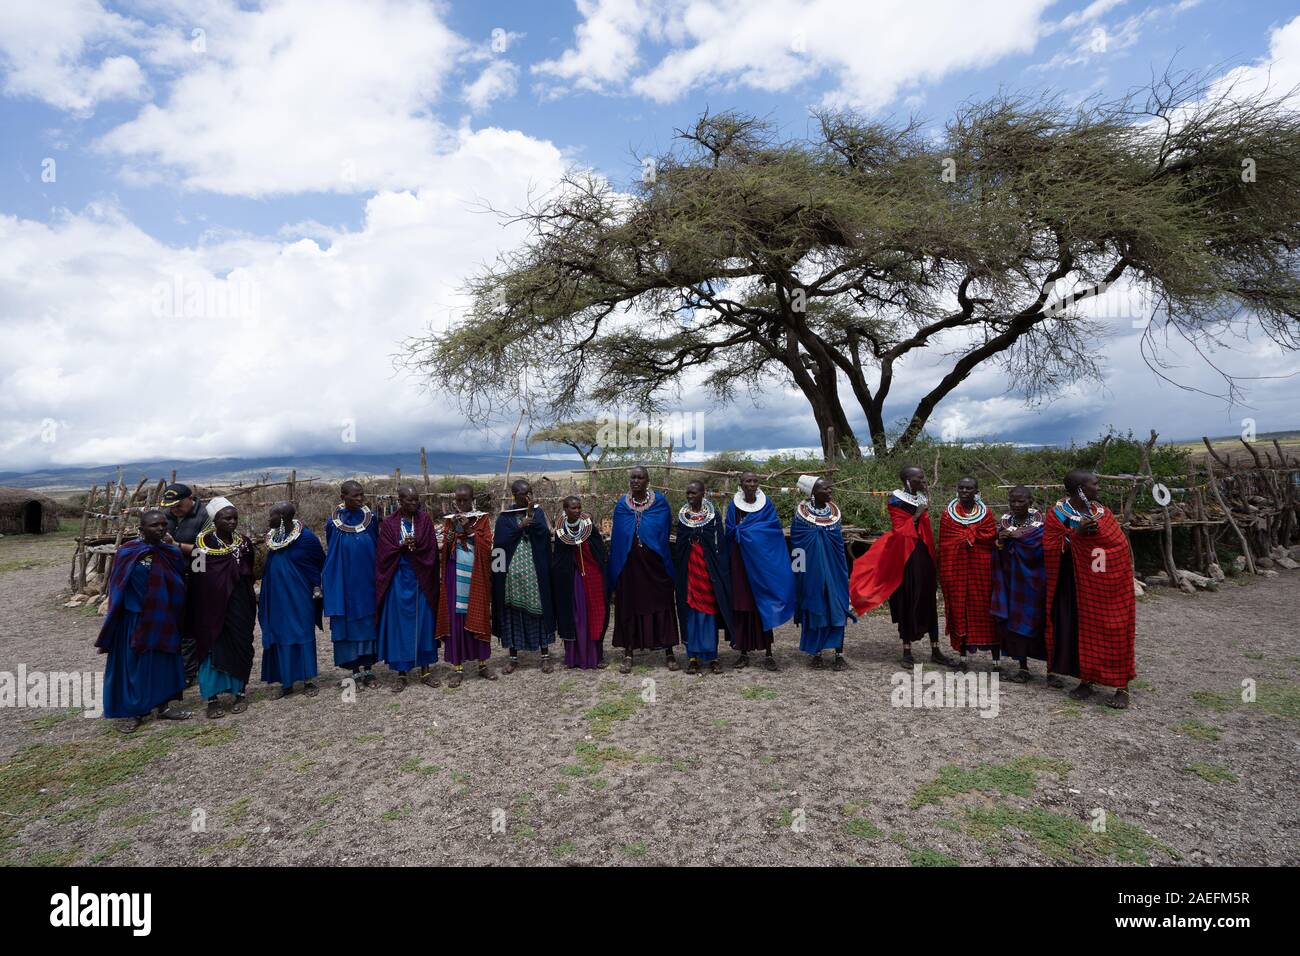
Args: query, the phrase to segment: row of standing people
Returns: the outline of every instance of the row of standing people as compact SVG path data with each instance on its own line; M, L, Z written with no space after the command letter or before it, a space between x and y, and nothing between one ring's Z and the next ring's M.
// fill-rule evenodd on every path
M1121 710L1130 704L1127 685L1135 676L1135 601L1131 550L1115 515L1099 502L1097 476L1086 469L1074 469L1063 478L1065 496L1044 512L1034 508L1031 492L1021 485L1009 490L1009 511L997 519L981 499L975 477L960 478L956 496L942 512L937 547L929 516L925 471L908 466L900 474L904 486L890 494L887 506L892 528L854 565L850 589L854 607L861 614L887 602L904 646L903 662L913 667L912 642L929 637L933 661L966 670L973 655L988 651L997 667L1003 654L1019 663L1005 677L1020 684L1031 679L1028 659L1044 661L1048 686L1063 687L1067 677L1079 680L1069 695L1079 701L1095 694L1094 684L1116 689L1108 704ZM955 661L940 649L935 580L944 595L945 631L958 657Z

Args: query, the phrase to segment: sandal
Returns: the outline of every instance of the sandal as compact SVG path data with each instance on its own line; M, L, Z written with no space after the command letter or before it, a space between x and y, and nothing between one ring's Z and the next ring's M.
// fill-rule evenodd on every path
M1130 696L1128 690L1120 688L1116 691L1111 698L1107 701L1107 705L1112 708L1121 710L1130 708Z
M230 711L232 714L242 714L248 709L249 703L247 696L242 693L235 695Z
M1032 676L1031 672L1027 669L1020 669L1016 671L1008 672L1003 679L1013 683L1018 683L1020 684L1027 683L1031 680Z
M437 675L437 671L429 670L423 674L420 678L421 683L431 688L440 686L441 682Z
M390 689L393 694L397 694L403 692L406 688L408 684L408 680L405 673L400 673L398 677L397 681Z
M507 662L503 669L504 674L508 675L514 672L518 667L518 661L517 657L512 656L509 657Z
M287 688L281 684L272 694L270 699L275 700L279 700L292 694L292 687Z
M361 679L361 685L366 688L370 688L374 686L378 683L378 677L371 671L366 671Z
M541 671L544 673L549 674L553 672L553 665L552 660L549 654L547 654L542 656L541 661Z
M688 660L688 664L685 673L688 675L698 675L700 671L700 663L698 658L693 657Z
M809 665L810 669L825 669L825 662L820 654L810 656Z
M448 688L457 688L463 683L463 670L455 670L448 681Z
M312 698L318 696L319 692L318 686L312 682L308 681L304 683L303 692L307 697Z
M932 646L931 658L932 662L945 666L952 667L956 666L954 660L943 652L937 645Z
M218 698L215 697L208 700L206 711L206 717L210 719L220 718L225 716L226 712Z
M491 681L495 681L499 678L495 673L491 672L487 663L480 663L478 671L480 677Z
M904 651L902 658L902 662L908 669L915 667L915 661L910 649Z
M1055 674L1048 674L1046 681L1047 686L1053 688L1064 688L1064 682L1062 678Z
M675 656L670 653L666 654L666 666L669 671L675 671L679 670L679 666Z
M595 669L606 669L608 666L608 661L602 658L595 665Z
M1078 701L1085 700L1094 695L1095 691L1091 684L1082 682L1071 691L1068 696L1072 699Z
M719 675L723 673L721 663L721 661L716 658L710 662L710 674Z
M633 660L631 656L625 656L620 666L619 671L622 674L627 674L631 673Z
M769 671L774 672L779 669L775 657L769 654L764 656L764 668Z
M837 672L849 669L846 659L840 654L836 654L831 666L831 670Z
M733 665L733 669L742 669L748 666L750 662L747 652L741 652L739 656Z
M131 734L145 722L143 716L135 716L120 720L117 724L116 729L123 734Z
M163 720L184 720L192 718L192 712L175 706L174 702L160 709L157 715L158 719Z

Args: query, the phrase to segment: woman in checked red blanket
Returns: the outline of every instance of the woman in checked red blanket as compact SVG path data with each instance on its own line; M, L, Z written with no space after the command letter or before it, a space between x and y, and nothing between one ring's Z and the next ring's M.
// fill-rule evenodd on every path
M1096 501L1098 486L1096 476L1085 469L1074 469L1063 478L1067 496L1050 509L1044 526L1044 556L1047 573L1047 602L1046 635L1049 672L1076 677L1081 681L1069 696L1080 701L1094 694L1093 683L1117 688L1108 705L1122 710L1130 705L1126 684L1134 678L1135 610L1132 561L1127 541L1112 512Z

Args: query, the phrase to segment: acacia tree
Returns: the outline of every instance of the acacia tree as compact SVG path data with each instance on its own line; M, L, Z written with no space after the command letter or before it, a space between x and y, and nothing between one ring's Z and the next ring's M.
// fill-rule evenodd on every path
M733 113L706 116L678 134L673 149L645 161L643 180L624 193L591 171L572 171L557 188L503 219L526 226L526 241L468 282L471 305L463 320L409 342L405 362L456 396L471 419L487 417L527 395L556 416L594 405L632 404L643 411L660 409L693 377L724 401L778 381L796 386L807 399L824 440L833 428L835 453L856 457L861 449L844 402L857 403L876 455L905 449L919 436L938 404L983 363L997 363L1011 387L1033 402L1098 373L1104 329L1081 314L1080 301L1104 293L1122 278L1142 285L1153 305L1147 330L1171 330L1198 344L1222 334L1246 311L1281 347L1296 348L1300 307L1300 120L1283 97L1241 96L1192 78L1164 78L1117 102L1065 106L1057 99L1003 95L961 108L936 137L914 122L875 121L850 112L815 113L814 135L791 141L761 119ZM945 358L891 446L884 407L904 362L925 351Z

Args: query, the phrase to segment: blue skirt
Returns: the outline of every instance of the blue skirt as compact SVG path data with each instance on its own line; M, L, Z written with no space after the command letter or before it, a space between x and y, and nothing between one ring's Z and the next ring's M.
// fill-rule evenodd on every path
M803 653L816 654L828 648L838 650L842 649L844 640L845 627L813 626L801 626L800 649Z
M717 659L718 641L717 621L715 615L704 613L688 606L686 610L686 648L688 658L696 658L703 662L709 662Z
M185 686L184 662L181 655L157 651L149 651L138 654L132 649L130 640L138 615L124 609L119 614L113 641L107 657L103 697L103 713L106 718L141 717L181 694Z
M331 616L330 621L330 630L334 654L334 663L338 666L353 669L372 666L377 658L377 639L374 616L351 620L341 616Z
M281 683L285 689L291 688L297 681L307 681L317 677L316 647L313 643L275 644L263 648L261 678L264 683Z
M244 692L245 682L214 667L210 654L200 665L198 673L198 679L201 695L204 699L209 699L222 693L239 694Z
M399 563L384 600L379 633L379 655L393 671L406 672L417 666L425 666L437 662L438 652L435 634L436 623L434 613L419 585L415 572L404 556Z

